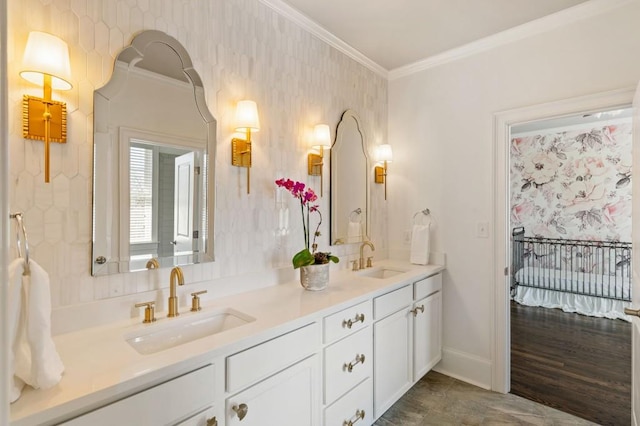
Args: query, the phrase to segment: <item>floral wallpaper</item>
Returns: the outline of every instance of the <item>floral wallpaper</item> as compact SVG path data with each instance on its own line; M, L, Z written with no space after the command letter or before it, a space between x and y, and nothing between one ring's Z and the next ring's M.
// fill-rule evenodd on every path
M631 208L632 126L631 119L609 123L598 123L591 128L538 134L511 138L511 227L524 227L528 236L540 236L552 238L582 239L616 241L631 241Z

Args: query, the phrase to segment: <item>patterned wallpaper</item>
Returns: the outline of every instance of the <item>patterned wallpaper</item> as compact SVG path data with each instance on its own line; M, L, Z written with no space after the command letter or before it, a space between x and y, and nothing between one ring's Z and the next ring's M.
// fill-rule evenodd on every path
M159 29L178 39L190 53L194 66L203 80L208 105L217 122L215 238L216 263L184 267L186 282L205 281L287 267L293 254L302 248L300 220L291 212L289 233L278 229L282 208L276 200L275 179L284 176L303 181L317 189L320 180L306 175L307 136L316 123L329 123L333 133L343 111L352 107L362 119L370 144L384 143L387 136L387 81L305 31L256 0L24 0L8 2L8 14L10 196L11 211L24 211L32 255L51 275L54 308L166 287L168 273L152 274L144 272L97 277L90 276L91 236L93 91L106 83L111 75L115 55L142 29ZM52 183L43 183L43 144L21 138L21 101L23 93L41 97L41 90L21 79L18 74L27 35L32 29L53 33L68 42L70 48L73 90L53 93L53 97L68 103L68 142L64 145L53 144L51 152ZM232 121L236 101L250 97L258 103L262 128L254 137L251 195L245 194L245 170L230 165L230 140L233 135ZM382 191L372 188L372 238L380 255L386 252L386 216ZM352 256L354 247L332 247L337 255ZM320 241L320 249L328 247L328 220ZM330 211L327 195L319 201L323 212ZM346 257L339 267L349 266ZM327 166L325 188L329 187Z
M627 119L573 130L543 133L512 138L511 146L511 227L525 226L526 235L556 238L631 241L631 203L632 131L631 120Z

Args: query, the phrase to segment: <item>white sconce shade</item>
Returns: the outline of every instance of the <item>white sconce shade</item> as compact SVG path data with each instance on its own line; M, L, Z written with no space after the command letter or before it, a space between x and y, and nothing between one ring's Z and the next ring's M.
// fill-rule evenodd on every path
M314 127L314 136L313 147L317 147L321 149L330 149L331 145L331 140L330 129L327 124L319 124Z
M393 160L393 155L391 146L388 144L383 144L378 146L377 153L377 160L381 162L385 161L388 162L392 162Z
M249 130L253 132L256 132L260 130L260 125L256 102L249 100L243 100L238 102L236 109L235 120L236 131L244 131Z
M47 33L34 31L30 33L28 39L23 58L23 65L20 74L23 78L30 82L44 87L44 73L51 76L51 85L52 89L61 90L68 90L72 88L70 81L71 77L69 54L67 43L55 36Z

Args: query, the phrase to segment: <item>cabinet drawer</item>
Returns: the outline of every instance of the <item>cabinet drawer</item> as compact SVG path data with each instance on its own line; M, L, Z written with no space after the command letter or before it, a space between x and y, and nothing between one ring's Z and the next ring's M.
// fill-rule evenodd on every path
M325 410L324 426L344 426L350 421L355 425L361 425L365 426L373 423L373 383L371 378L368 378Z
M414 283L414 300L418 300L423 298L442 289L442 276L440 273L421 280Z
M190 416L213 404L214 396L215 369L213 365L209 365L202 368L151 388L61 424L67 426L74 426L151 425L170 424Z
M378 297L374 299L374 314L376 320L383 318L411 304L413 300L412 287L408 285L399 289Z
M372 329L367 327L344 339L333 344L325 349L324 365L325 383L324 401L327 405L332 402L364 379L371 376L373 361Z
M317 351L319 346L320 334L319 326L316 322L278 337L228 357L226 361L226 386L228 392L232 392L252 383L262 379L292 364Z
M369 325L372 319L372 305L370 300L364 302L328 316L324 318L324 343L329 343L338 340L351 334Z

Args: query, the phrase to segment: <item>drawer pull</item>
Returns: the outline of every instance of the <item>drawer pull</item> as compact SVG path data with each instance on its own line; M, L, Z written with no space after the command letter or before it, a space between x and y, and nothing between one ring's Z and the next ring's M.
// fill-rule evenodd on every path
M240 421L244 419L248 412L248 407L246 404L242 403L241 404L232 406L232 410L236 413Z
M343 426L352 426L357 422L365 417L365 410L361 410L357 409L354 417L353 418L347 421L346 419L343 423Z
M218 423L216 418L215 416L212 418L210 418L206 420L206 426L218 426Z
M342 326L351 329L354 324L358 322L360 322L364 323L365 318L365 314L356 314L354 319L344 320L343 321Z
M363 364L365 361L365 355L363 354L357 354L355 358L355 361L350 362L343 365L343 369L346 370L351 373L352 372L354 367L358 364Z
M412 312L414 316L415 318L420 310L421 313L424 313L424 305L419 305L421 306L418 306L414 309L409 312Z

